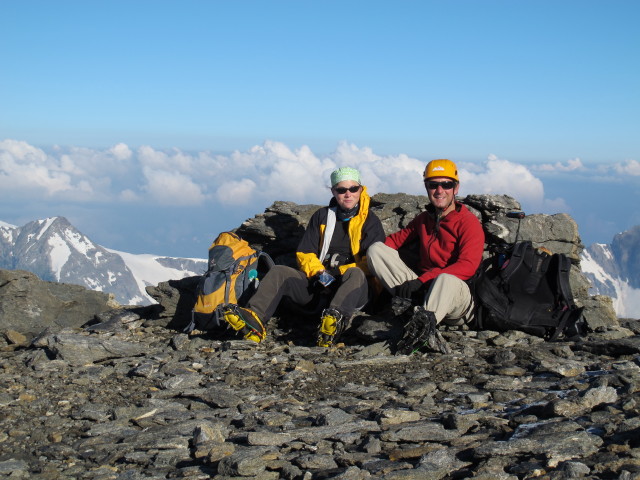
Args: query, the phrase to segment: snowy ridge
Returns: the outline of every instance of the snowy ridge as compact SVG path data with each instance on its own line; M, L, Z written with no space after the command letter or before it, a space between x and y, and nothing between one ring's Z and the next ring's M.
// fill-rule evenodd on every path
M106 250L120 256L131 271L143 296L131 299L131 304L154 303L153 298L148 295L145 290L145 286L156 285L161 282L175 279L180 279L190 276L202 275L203 271L183 270L162 265L158 260L168 258L147 254L134 254L108 249ZM185 259L196 265L205 265L201 268L206 268L206 260L202 259Z
M2 245L2 241L9 243L12 243L13 241L15 230L17 227L2 221L0 221L0 245Z
M595 244L581 252L581 270L592 283L589 293L593 295L598 294L611 297L617 317L640 318L640 290L631 286L629 281L620 275L620 270L610 246L603 244Z
M152 255L137 255L107 249L93 242L69 223L65 217L53 217L31 222L21 227L15 227L3 222L0 227L0 268L26 270L37 274L42 280L78 284L90 289L112 294L119 303L125 305L147 305L155 302L146 292L145 287L169 280L202 274L206 268L207 261L203 259L175 258Z
M1 221L0 222L0 228L13 229L17 228L17 226L12 225L8 223Z

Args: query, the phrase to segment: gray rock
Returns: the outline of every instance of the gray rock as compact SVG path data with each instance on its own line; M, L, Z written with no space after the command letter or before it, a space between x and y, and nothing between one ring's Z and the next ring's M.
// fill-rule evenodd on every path
M41 332L47 328L60 329L70 327L79 327L90 321L96 315L118 307L112 296L75 285L41 281L36 275L29 272L18 270L6 270L0 269L0 330L15 330L21 333L33 335Z
M28 463L22 460L8 459L9 460L0 461L0 474L7 475L15 478L22 474L28 473L29 467Z
M144 355L146 350L143 344L126 341L109 337L96 337L73 333L66 333L62 332L60 333L51 335L46 338L46 346L56 357L67 362L72 365L83 365L106 360L125 357L134 357Z
M218 470L220 474L225 475L239 476L246 477L259 475L263 473L267 466L266 460L263 456L265 450L253 449L242 449L234 453L228 457L223 458L218 465Z

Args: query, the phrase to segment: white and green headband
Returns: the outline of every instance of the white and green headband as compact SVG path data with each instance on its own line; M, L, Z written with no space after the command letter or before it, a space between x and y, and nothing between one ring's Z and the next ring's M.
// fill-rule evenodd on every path
M331 186L333 187L342 181L351 180L361 184L359 171L353 168L349 167L343 167L336 170L331 173Z

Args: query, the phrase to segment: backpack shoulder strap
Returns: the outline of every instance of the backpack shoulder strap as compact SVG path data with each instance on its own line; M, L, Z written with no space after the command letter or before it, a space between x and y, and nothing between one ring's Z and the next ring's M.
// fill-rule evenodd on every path
M319 258L320 261L323 262L326 255L327 255L335 227L336 221L336 207L332 207L328 208L327 215L326 227L324 232L323 243Z
M562 296L566 302L570 307L574 305L574 300L569 282L569 275L571 266L571 262L569 258L564 254L557 254L558 258L558 266L557 279L560 292Z
M557 261L557 283L562 302L561 306L562 310L558 326L551 339L554 340L558 338L560 334L572 329L581 336L584 332L582 330L584 326L580 327L584 307L577 307L574 300L569 281L571 262L569 258L564 254L555 254Z
M267 269L271 269L275 264L275 263L269 254L263 251L259 251L257 254L257 258L260 259L262 258L265 262L267 267Z
M502 275L503 279L507 282L513 273L518 270L520 266L523 262L526 254L533 248L530 241L522 241L515 244L509 257L508 262L504 268Z
M236 271L240 263L244 261L249 260L253 257L257 257L258 256L257 252L252 254L248 255L237 258L230 266L229 268L224 270L223 272L225 276L225 283L224 304L229 303L230 298L230 294L232 283L232 276Z

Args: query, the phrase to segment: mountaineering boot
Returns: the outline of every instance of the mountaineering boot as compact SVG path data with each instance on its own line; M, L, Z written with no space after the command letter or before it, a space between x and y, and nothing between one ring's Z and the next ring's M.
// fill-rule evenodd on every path
M222 317L233 329L241 334L244 339L259 343L266 338L266 331L262 323L256 313L249 309L240 307L234 304L225 304L222 309Z
M338 310L334 308L327 308L322 313L318 335L317 345L320 347L331 347L345 329L346 324L346 320Z
M420 348L425 347L432 351L448 354L452 351L438 330L435 316L433 312L427 311L422 306L416 306L412 317L405 327L402 339L398 342L397 349L397 354L411 354L417 352Z

